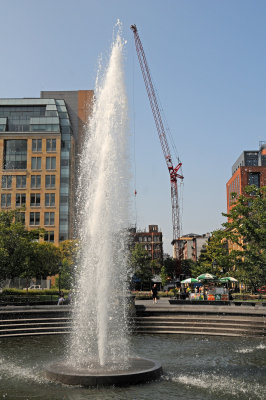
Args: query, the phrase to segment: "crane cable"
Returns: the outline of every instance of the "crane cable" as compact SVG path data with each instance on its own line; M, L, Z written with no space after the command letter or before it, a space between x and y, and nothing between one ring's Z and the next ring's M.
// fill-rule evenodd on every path
M135 52L133 51L131 52L132 56L132 95L133 121L133 155L134 173L133 171L134 177L134 196L135 226L137 230L137 221L138 217L137 212L137 182L136 161L136 142L135 121L135 58L134 56Z
M133 88L132 92L133 102L133 131L134 153L134 173L135 195L135 205L136 225L137 223L137 205L136 196L137 192L136 187L136 162L135 139L135 104L134 87L135 83L134 79L135 75L135 62L134 64L135 59L134 55L133 56L132 61L133 69L132 67L133 83ZM156 93L159 107L163 118L164 124L166 131L165 133L169 139L173 150L174 155L176 158L179 165L180 160L175 143L166 119L165 115L156 86L154 83L155 81L153 80L154 89ZM184 184L183 180L179 180L179 192L178 190L179 198L179 221L180 237L182 231L183 209L183 198ZM180 171L182 176L183 174L181 165ZM133 50L132 54L135 54ZM150 72L151 75L151 71Z
M160 98L154 79L152 78L153 79L153 83L157 98L165 129L165 133L171 144L171 147L173 151L175 157L177 161L177 163L181 163L179 156L171 131L167 122L167 121L164 110L161 103ZM183 228L182 224L183 218L184 195L184 180L182 179L183 180L178 180L178 184L179 188L178 192L179 214L179 221L180 237L182 236L182 232ZM182 166L182 164L180 170L181 175L183 175Z

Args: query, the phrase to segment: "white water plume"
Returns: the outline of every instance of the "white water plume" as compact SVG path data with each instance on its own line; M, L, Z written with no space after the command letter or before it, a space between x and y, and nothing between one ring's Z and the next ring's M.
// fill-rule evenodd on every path
M128 244L129 208L129 150L128 108L123 65L123 51L125 43L121 36L120 27L112 46L109 62L102 78L96 80L95 100L92 117L89 121L80 166L79 199L78 204L80 215L79 235L81 242L80 260L74 308L74 323L73 332L70 342L69 359L72 365L87 365L89 369L98 366L126 366L128 357L127 322L127 293Z

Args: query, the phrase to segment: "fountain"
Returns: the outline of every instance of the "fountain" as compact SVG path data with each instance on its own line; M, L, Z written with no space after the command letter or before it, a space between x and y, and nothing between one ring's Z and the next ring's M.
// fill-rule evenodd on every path
M69 350L65 361L54 363L47 368L46 373L49 378L68 384L89 386L96 385L120 385L137 383L158 378L162 371L161 365L155 361L136 357L130 357L127 320L128 316L128 242L129 212L129 165L128 145L129 139L127 99L124 80L123 57L124 42L121 36L121 26L118 22L118 30L112 45L109 63L101 79L97 77L94 108L87 130L81 162L78 196L79 221L81 245L79 268L77 275L75 302L73 309L73 331L68 344Z
M178 397L185 400L196 399L215 400L235 399L248 400L252 399L261 400L266 399L266 348L265 337L235 337L208 335L190 335L186 333L173 335L133 335L129 343L127 323L127 235L129 199L127 105L123 73L123 52L124 44L119 33L114 41L108 66L102 80L97 81L96 100L82 159L82 170L80 175L79 206L81 212L79 221L82 250L80 256L75 303L73 307L74 321L72 334L67 344L64 335L8 337L0 337L0 398L13 399L94 399L98 400L107 399L174 399ZM135 354L148 354L152 358L159 357L164 366L164 373L159 381L154 381L161 373L161 366L156 362L136 357ZM146 385L129 385L145 381L153 381ZM62 348L67 348L67 355L62 354ZM108 387L107 385L122 386L126 387ZM67 387L59 382L71 385ZM95 387L85 388L79 385ZM51 364L51 357L56 360Z
M127 105L122 66L123 42L119 33L113 44L109 63L102 81L98 80L95 106L88 139L84 146L80 181L79 200L81 211L79 223L83 247L80 257L76 299L73 312L75 317L72 335L66 344L64 335L49 335L14 337L0 337L0 399L69 399L73 400L90 399L152 399L156 400L181 398L185 400L197 399L212 400L238 399L245 400L264 400L266 396L266 348L265 337L226 336L177 334L173 335L133 335L129 344L126 319L127 309L127 281L126 231L128 220L129 193L127 148L128 144L127 117ZM127 386L131 383L155 380L161 373L161 366L155 362L135 357L135 353L148 354L152 358L159 357L164 366L164 373L159 380L146 385ZM64 347L68 349L66 358L61 352ZM122 385L127 387L108 387L107 384ZM75 385L67 387L57 381ZM55 360L63 360L51 364L51 357ZM77 385L96 386L85 388ZM44 368L48 377L44 377Z

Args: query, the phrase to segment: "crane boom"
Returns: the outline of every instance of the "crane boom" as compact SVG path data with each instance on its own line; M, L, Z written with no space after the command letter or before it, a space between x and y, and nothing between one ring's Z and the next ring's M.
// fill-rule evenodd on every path
M157 131L160 141L166 163L170 176L171 191L172 213L173 239L172 244L174 244L180 236L180 217L179 212L178 191L177 178L183 179L183 176L178 174L178 171L183 163L180 162L174 167L163 123L159 107L150 72L145 54L137 29L136 25L131 25L131 28L134 34L134 37L137 54L143 77L146 89L156 126ZM176 252L175 256L179 260L179 256L176 245L174 248Z

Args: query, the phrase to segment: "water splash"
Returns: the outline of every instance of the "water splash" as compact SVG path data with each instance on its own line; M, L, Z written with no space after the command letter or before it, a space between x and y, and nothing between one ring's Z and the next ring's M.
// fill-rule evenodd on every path
M226 375L222 376L221 374L216 375L215 373L212 374L202 373L194 375L188 374L184 374L176 375L173 373L163 377L164 380L169 381L169 380L178 383L183 384L189 389L190 387L194 387L205 390L214 395L218 395L219 393L223 393L224 395L228 395L228 398L233 395L239 398L244 395L253 396L257 399L265 399L266 392L265 388L262 384L256 383L250 384L250 382L246 382L244 378L234 378Z
M46 382L46 380L42 373L40 373L40 369L38 366L34 367L25 367L25 365L22 366L18 365L16 361L12 362L6 359L2 358L0 358L0 376L1 376L0 380L4 378L2 377L7 377L8 379L12 379L17 378L30 381L33 381L37 383L42 383Z
M115 39L112 45L109 62L102 78L97 75L94 106L92 116L88 123L84 148L81 160L78 207L80 211L80 229L79 234L81 241L80 263L76 288L77 292L74 307L74 325L70 343L69 360L72 365L76 366L85 364L93 368L95 364L102 366L125 367L128 359L127 316L127 306L126 301L127 289L128 243L127 229L129 225L129 150L128 108L123 65L123 51L125 43L121 35L121 24L119 23Z
M261 343L262 344L260 344L256 346L243 348L235 350L236 353L244 353L242 354L248 353L252 353L257 350L262 350L266 349L266 345Z

